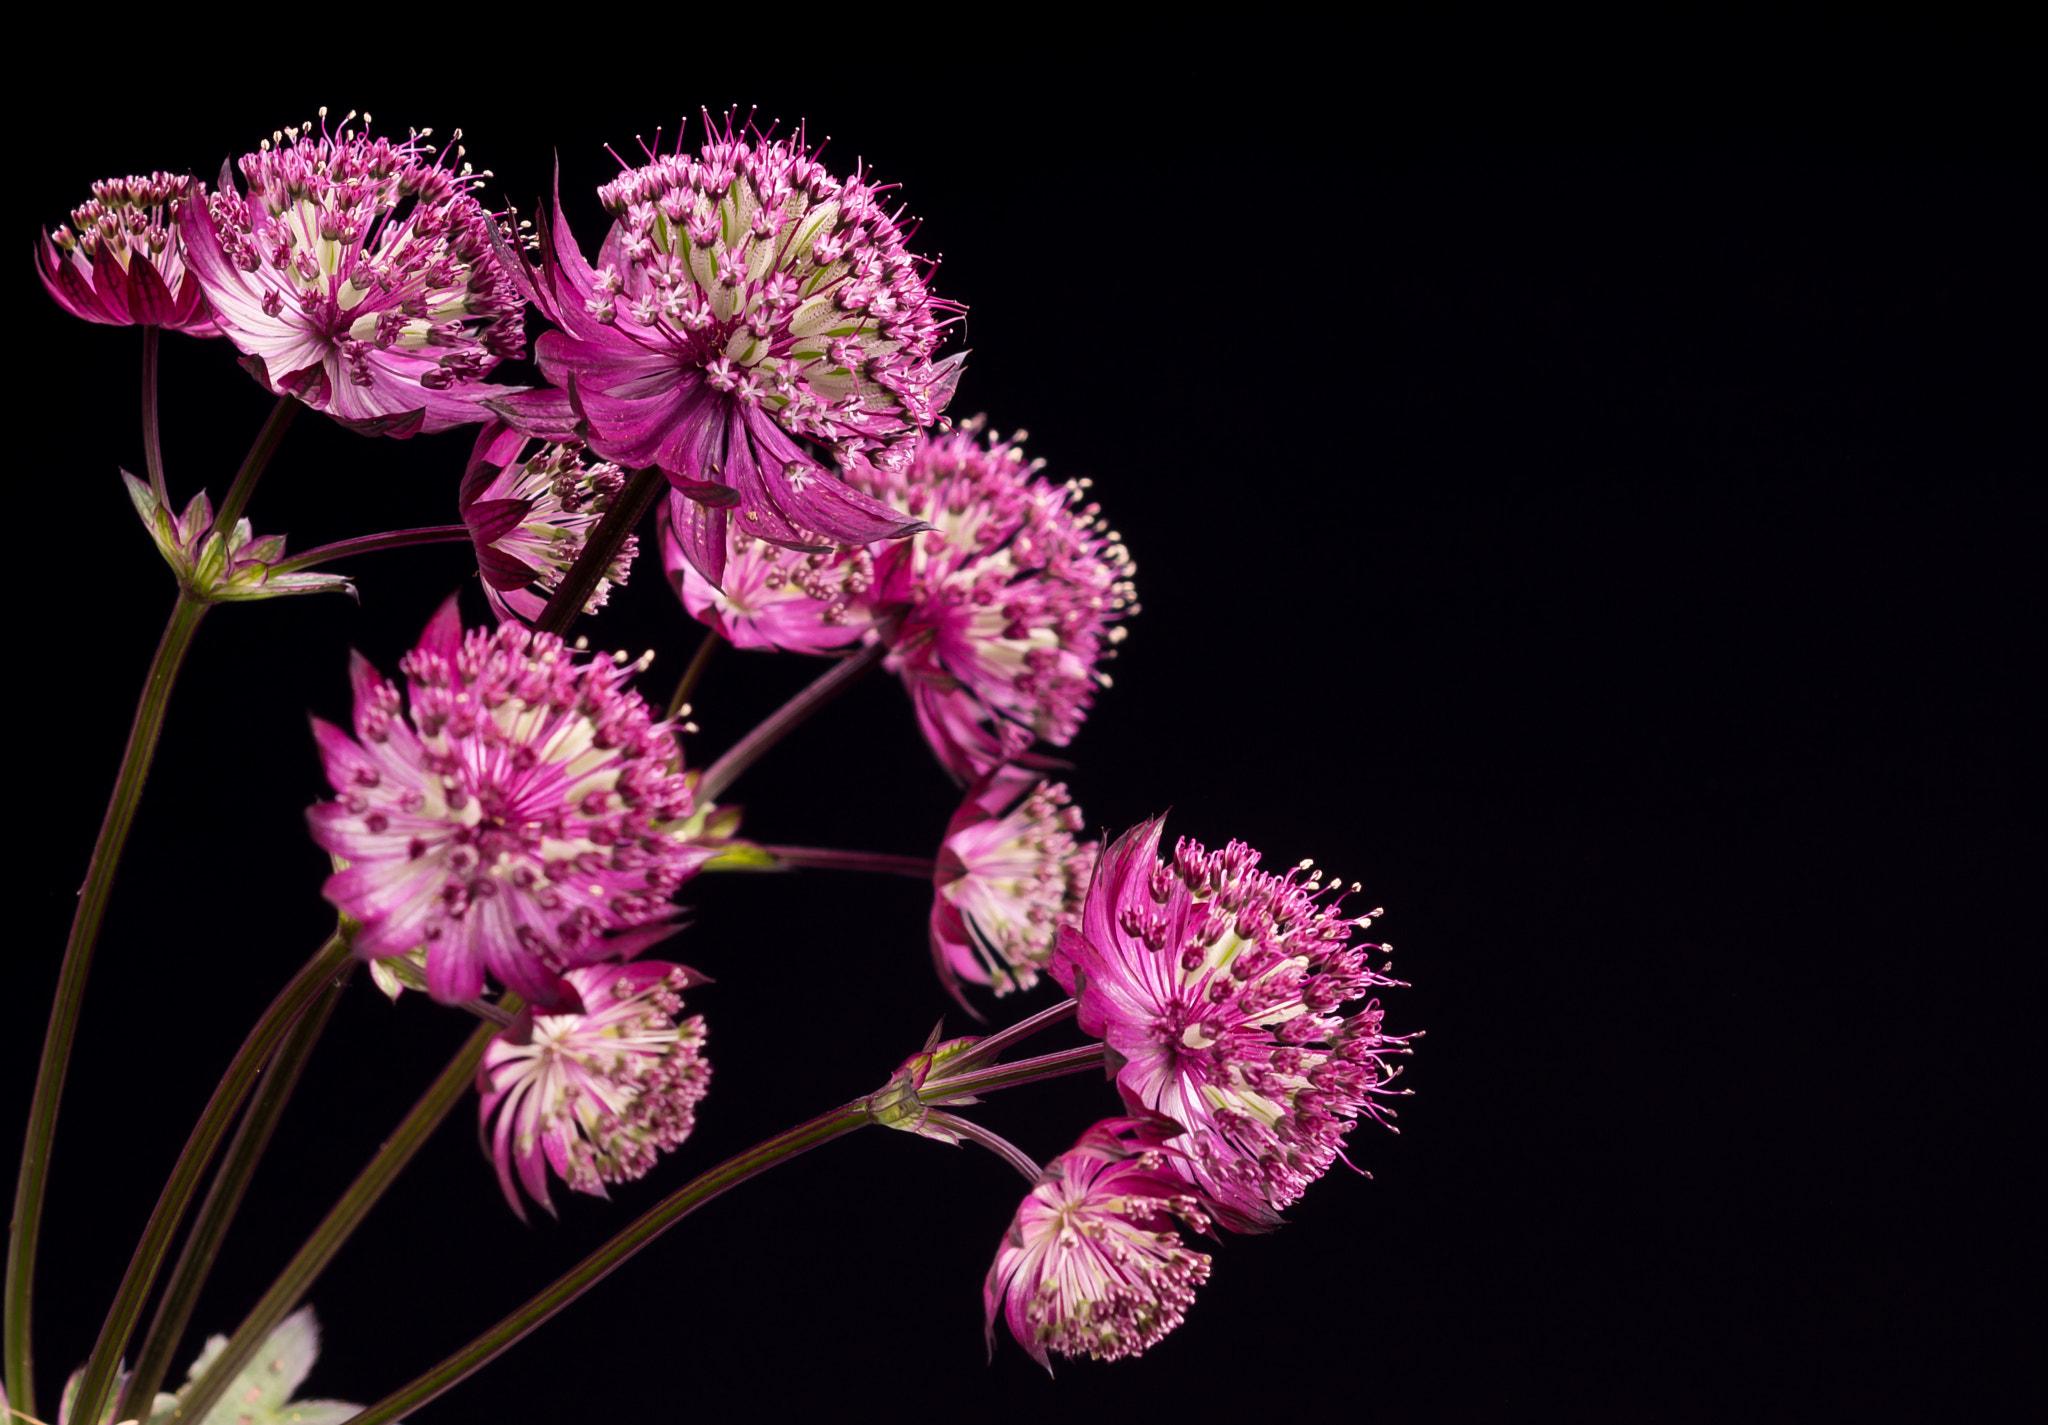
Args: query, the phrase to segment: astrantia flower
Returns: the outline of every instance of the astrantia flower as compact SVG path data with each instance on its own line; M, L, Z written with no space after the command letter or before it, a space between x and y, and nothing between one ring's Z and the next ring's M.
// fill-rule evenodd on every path
M1056 486L1036 474L1042 462L1026 463L1016 441L978 441L979 419L952 433L920 442L914 461L900 472L868 467L853 478L893 506L934 526L929 532L877 551L875 585L868 600L879 612L899 612L887 666L904 677L929 743L956 779L970 780L1029 746L1035 736L1063 746L1075 734L1092 700L1094 685L1109 681L1096 667L1124 633L1113 621L1132 611L1134 565L1116 533L1105 530L1097 505L1074 506L1086 481Z
M669 896L715 852L686 844L656 824L689 816L691 800L670 734L625 682L639 666L575 659L558 638L512 623L464 632L452 597L400 665L409 678L406 716L401 718L399 692L359 655L352 657L355 739L317 718L312 725L336 799L309 809L314 840L351 864L325 882L325 896L359 923L353 948L368 960L426 947L428 988L436 999L454 1004L481 994L487 973L545 1011L576 1003L565 971L635 954L671 933Z
M536 619L583 549L586 539L625 485L624 473L608 462L588 462L575 444L549 443L534 449L531 439L494 419L480 432L459 492L459 508L475 545L488 600L500 618ZM596 613L607 601L612 585L625 583L638 547L637 536L628 535L584 606L585 613Z
M976 782L950 822L937 859L929 936L941 981L959 998L961 980L992 986L998 996L1035 985L1061 925L1076 925L1100 844L1076 841L1084 819L1062 784L1047 782L1029 768L1003 766Z
M1210 1229L1207 1205L1172 1168L1158 1136L1175 1127L1146 1120L1107 1120L1092 1127L1074 1147L1046 1166L1040 1181L1023 1199L984 1284L985 1328L992 1351L996 1313L1001 1309L1014 1339L1050 1371L1049 1351L1113 1360L1143 1353L1180 1323L1197 1287L1209 1277L1210 1257L1183 1246L1173 1219L1198 1232Z
M871 621L863 598L873 581L874 560L864 546L827 551L786 549L747 534L738 522L731 525L722 587L715 586L692 565L676 533L678 521L691 519L687 501L676 495L662 513L660 524L664 565L672 587L692 616L738 647L822 653L859 639Z
M552 1212L547 1183L548 1167L573 1190L605 1197L604 1184L636 1180L687 1137L694 1124L694 1108L707 1091L711 1065L701 1055L705 1027L699 1015L677 1024L681 990L703 979L682 965L645 962L573 969L565 976L582 999L583 1013L542 1014L494 1039L485 1052L480 1082L486 1085L479 1118L487 1126L496 1115L491 1144L501 1185L516 1214L525 1215L514 1181L514 1167L529 1196Z
M1163 817L1130 830L1104 853L1086 897L1080 930L1063 929L1048 972L1079 1001L1078 1022L1124 1061L1116 1076L1127 1105L1166 1114L1188 1128L1177 1165L1212 1198L1250 1219L1270 1221L1331 1165L1358 1115L1385 1122L1391 1055L1407 1053L1408 1037L1383 1034L1377 999L1347 1017L1336 1010L1377 986L1400 984L1367 964L1368 952L1386 947L1349 943L1354 929L1369 924L1372 916L1345 917L1316 872L1304 881L1302 867L1277 876L1258 871L1259 854L1238 841L1215 853L1182 838L1170 863L1155 859Z
M930 296L929 266L905 248L902 218L883 211L885 192L859 172L844 181L827 172L799 130L793 142L709 122L706 142L695 156L677 149L607 183L598 194L615 221L592 267L582 255L557 202L552 222L541 222L542 267L524 272L528 295L557 327L535 344L541 370L562 391L530 392L498 407L543 436L581 423L597 453L630 467L659 466L688 501L678 507L677 536L690 562L714 585L724 584L728 523L788 548L860 543L907 534L920 524L841 482L799 440L829 444L844 467L901 466L917 428L933 421L950 396L961 358L930 361L953 305Z
M152 324L202 337L221 334L198 286L188 271L179 240L184 208L198 186L187 176L159 172L104 180L93 185L93 198L73 210L70 224L41 237L37 254L38 273L51 296L71 314L103 324Z
M522 299L500 265L491 241L495 222L471 193L479 179L452 167L458 148L436 162L419 134L400 143L349 131L347 119L335 134L314 136L309 122L239 160L249 191L243 197L224 165L218 190L186 209L187 259L227 337L251 359L244 364L274 393L287 393L359 430L398 436L439 431L487 417L479 401L508 392L480 381L498 362L524 351Z

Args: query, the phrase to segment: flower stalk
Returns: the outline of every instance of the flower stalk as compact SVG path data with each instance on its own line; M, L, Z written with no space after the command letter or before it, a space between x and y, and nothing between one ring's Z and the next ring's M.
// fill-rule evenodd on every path
M760 849L770 854L780 863L787 866L893 874L929 881L935 872L934 862L930 859L884 853L874 853L821 848L775 845L763 845Z
M228 1147L174 1267L116 1411L118 1420L144 1414L162 1383L223 1240L302 1071L353 974L354 965L345 965L287 1032L265 1066L255 1094Z
M153 488L161 491L167 489L162 458L158 406L158 380L160 327L153 323L143 325L143 351L141 409L142 430L146 472Z
M708 628L678 683L665 710L665 719L673 719L681 715L708 668L712 656L723 639L715 629Z
M301 404L292 396L280 396L254 441L216 515L214 528L230 531L242 514L270 460L275 453Z
M431 1085L250 1312L206 1371L186 1389L177 1407L167 1417L168 1425L185 1425L203 1420L240 1373L255 1357L272 1331L291 1313L332 1258L430 1136L473 1085L483 1053L499 1030L494 1023L480 1025ZM522 1007L518 997L508 992L497 1007L514 1014Z
M7 1394L19 1410L35 1410L30 1340L34 1269L56 1119L92 959L114 878L159 739L172 688L207 605L181 591L149 669L117 778L87 870L62 962L31 1104L11 1222L4 1294L4 1356Z
M198 1182L260 1072L294 1022L302 1016L349 961L348 937L338 929L277 996L248 1034L191 1133L147 1223L105 1321L81 1382L73 1419L100 1420L129 1339L176 1230L198 1186Z
M363 536L323 545L271 565L273 575L303 571L331 562L369 553L408 546L470 541L470 532L465 524L424 527Z
M712 802L757 759L880 662L889 650L879 641L842 660L783 705L712 764L698 783L696 795L700 802Z
M582 611L621 547L666 483L660 469L650 466L636 471L590 536L586 546L554 592L534 626L537 631L562 634Z

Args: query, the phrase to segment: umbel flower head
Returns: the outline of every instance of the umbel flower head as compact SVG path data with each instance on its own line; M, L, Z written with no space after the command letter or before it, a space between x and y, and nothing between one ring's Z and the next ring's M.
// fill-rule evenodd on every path
M941 982L964 1004L962 981L992 986L997 996L1034 986L1062 925L1076 925L1100 845L1076 839L1085 822L1063 784L1047 782L1032 768L1002 765L976 782L949 823L937 860L929 937Z
M1117 619L1136 610L1129 552L1092 502L1075 508L1087 481L1054 485L1037 474L1042 462L1026 463L1016 439L981 442L979 417L949 434L920 441L914 461L899 471L867 466L851 478L932 530L877 552L871 605L891 618L889 667L905 680L927 739L953 776L968 782L1042 738L1061 746L1073 737L1091 704L1095 685L1110 681L1097 667L1124 635Z
M496 220L484 212L471 191L481 182L454 147L436 161L421 132L400 143L350 130L353 113L330 135L323 129L316 137L310 123L276 135L239 161L249 192L241 194L225 164L217 190L188 206L185 232L188 260L227 337L249 358L244 364L273 393L290 394L360 431L403 437L485 419L480 401L507 391L481 382L498 361L524 351L523 300L501 267L493 245Z
M588 537L625 485L624 473L608 462L587 462L580 446L570 443L535 444L530 438L494 418L479 434L459 491L459 509L473 540L488 601L500 619L537 619L581 552ZM605 605L612 587L624 584L638 549L637 536L628 535L587 601L583 612L595 614Z
M409 678L404 717L399 692L359 655L352 656L355 738L316 718L312 726L336 798L308 810L314 840L349 864L326 881L325 897L358 922L354 950L371 961L425 947L427 988L441 1002L462 1002L481 994L487 973L543 1010L577 1007L567 970L635 955L672 933L670 895L715 852L687 844L657 825L689 816L692 801L667 724L657 723L626 680L643 665L603 659L577 661L559 638L512 623L464 632L451 596L400 665Z
M491 1128L492 1150L502 1188L517 1215L526 1218L514 1180L514 1168L528 1195L553 1213L547 1182L548 1167L573 1190L605 1197L604 1184L636 1180L685 1139L694 1125L694 1109L709 1088L710 1064L702 1055L704 1028L701 1015L676 1023L682 1004L677 992L704 979L688 967L651 961L573 969L565 976L584 1004L582 1013L531 1015L490 1043L482 1064L480 1121Z
M595 452L628 467L660 466L682 498L674 504L676 537L687 558L714 587L724 584L729 523L786 548L861 543L908 534L920 524L839 480L799 440L827 444L845 469L904 464L916 429L933 421L951 396L961 359L930 360L954 305L934 298L926 288L930 265L907 251L902 216L884 211L886 192L860 172L842 180L826 170L800 130L789 140L705 115L706 140L697 154L653 152L598 191L614 221L593 266L582 256L557 199L552 220L540 223L541 268L520 267L528 296L557 327L535 344L540 369L561 390L529 392L498 405L516 423L548 437L583 428Z
M691 563L676 533L679 518L666 507L660 521L663 561L671 585L690 614L736 646L821 654L857 640L872 623L864 598L873 581L874 561L867 548L858 546L833 550L790 550L751 536L737 521L730 526L722 587L713 585Z
M1014 1339L1050 1372L1049 1352L1111 1360L1142 1354L1178 1325L1210 1270L1210 1257L1183 1246L1174 1219L1195 1231L1210 1230L1209 1206L1170 1165L1172 1154L1161 1144L1178 1126L1150 1116L1099 1122L1070 1150L1051 1162L1020 1205L984 1285L985 1329L992 1352L995 1320L1000 1309Z
M72 211L70 226L61 225L40 239L37 254L38 275L54 300L75 316L103 324L150 324L203 337L221 334L200 288L187 269L180 239L184 208L199 186L188 176L157 172L97 181L92 198Z
M1155 857L1164 818L1154 818L1129 831L1104 852L1086 897L1079 930L1063 928L1048 973L1079 1000L1078 1022L1122 1060L1116 1080L1128 1106L1165 1114L1187 1128L1175 1166L1219 1204L1252 1223L1269 1223L1339 1156L1346 1133L1360 1114L1385 1123L1393 1111L1382 1103L1397 1072L1387 1058L1408 1052L1408 1036L1385 1035L1377 999L1348 1016L1336 1011L1375 987L1401 984L1367 964L1368 951L1387 947L1351 943L1351 934L1381 912L1348 918L1340 913L1341 886L1304 873L1309 862L1278 876L1258 871L1259 853L1237 841L1214 853L1184 837L1168 863Z

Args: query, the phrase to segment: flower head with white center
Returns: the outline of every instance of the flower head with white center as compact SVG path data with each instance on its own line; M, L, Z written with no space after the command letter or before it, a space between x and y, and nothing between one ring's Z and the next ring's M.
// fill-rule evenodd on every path
M682 496L674 496L662 512L660 523L664 566L673 589L691 615L737 647L823 653L857 640L872 623L864 598L873 580L874 561L865 546L830 550L792 550L753 537L735 521L730 527L722 587L715 586L692 565L675 531L691 517Z
M684 555L714 587L724 584L729 523L780 546L806 548L898 537L922 526L833 475L800 441L827 444L845 469L904 464L917 428L932 423L951 395L962 358L931 361L944 327L961 308L928 292L930 264L907 251L904 218L883 209L887 192L861 172L842 180L826 170L800 129L788 140L705 115L706 141L696 154L648 148L646 165L628 169L598 191L614 221L592 267L581 254L557 203L553 219L540 225L541 266L520 271L528 296L560 330L542 335L535 348L542 371L561 390L529 392L498 407L539 435L583 428L596 452L629 467L660 466L681 496L675 532Z
M244 364L273 393L289 394L364 433L406 436L483 420L488 413L479 402L511 390L481 383L500 360L524 352L523 299L500 265L493 243L497 219L483 211L472 190L482 182L453 146L435 161L423 131L398 144L351 128L352 113L332 135L314 135L311 123L279 133L239 161L249 192L241 195L225 165L216 191L189 206L185 229L187 260L228 338L249 358Z
M579 662L557 637L512 623L464 632L451 596L401 665L409 679L407 716L400 717L400 693L357 654L352 661L355 738L316 718L314 732L336 799L308 811L314 840L349 864L325 882L325 897L360 923L353 948L372 961L425 947L427 987L435 999L454 1004L481 994L487 973L545 1011L576 1005L567 970L632 956L673 933L671 894L716 851L689 845L660 826L689 816L692 802L668 724L656 722L626 680L645 663L599 658Z
M1170 863L1155 858L1164 818L1154 818L1129 831L1104 852L1086 897L1079 929L1063 928L1048 973L1079 1000L1079 1024L1123 1060L1116 1077L1127 1105L1168 1115L1187 1128L1175 1166L1220 1204L1254 1222L1270 1222L1340 1155L1345 1134L1360 1115L1385 1123L1393 1113L1383 1102L1398 1071L1388 1057L1408 1053L1409 1035L1385 1035L1377 999L1346 1017L1335 1011L1375 987L1401 984L1368 964L1368 953L1388 947L1350 943L1353 932L1381 913L1350 917L1340 914L1341 885L1305 873L1310 862L1277 876L1257 870L1260 854L1238 841L1215 853L1182 838Z
M1031 768L1003 765L977 781L950 822L937 859L930 936L936 968L947 989L965 1006L962 981L992 986L996 996L1031 988L1051 954L1060 925L1076 925L1100 845L1076 839L1085 822L1063 784L1047 782Z
M704 979L684 966L654 962L576 968L565 976L581 997L584 1012L535 1016L494 1039L485 1052L480 1121L490 1129L493 1156L505 1196L523 1220L526 1215L514 1182L514 1169L527 1194L551 1213L547 1168L575 1191L606 1197L604 1185L637 1179L690 1134L696 1106L708 1089L710 1065L702 1055L704 1028L701 1015L679 1022L679 991Z
M1106 675L1097 670L1124 635L1118 619L1134 612L1133 561L1094 503L1079 504L1086 480L1055 486L1037 473L1043 462L1025 462L1017 437L981 442L978 416L950 434L922 440L911 464L898 472L868 468L855 479L891 504L933 525L931 531L876 551L875 586L868 598L878 614L896 614L887 666L905 680L929 743L955 778L968 782L1042 738L1061 746L1072 739Z
M457 497L462 518L471 532L488 601L500 619L537 619L583 549L587 538L625 486L625 476L615 464L585 461L582 449L574 444L550 443L540 445L494 418L480 433ZM638 550L638 537L628 534L587 601L583 612L594 614L604 606L614 585L624 585Z
M103 324L151 324L201 337L220 336L220 329L186 263L180 239L183 211L199 187L188 176L159 172L97 181L92 198L72 211L70 227L62 225L41 238L37 253L38 274L51 297L75 316Z
M1210 1230L1210 1207L1171 1166L1172 1153L1160 1145L1177 1125L1147 1118L1105 1120L1088 1130L1074 1147L1053 1161L1021 1203L984 1284L985 1329L992 1352L995 1318L1001 1309L1014 1339L1050 1372L1049 1352L1111 1360L1142 1354L1181 1322L1197 1288L1209 1277L1211 1258L1183 1246L1174 1219L1194 1231Z

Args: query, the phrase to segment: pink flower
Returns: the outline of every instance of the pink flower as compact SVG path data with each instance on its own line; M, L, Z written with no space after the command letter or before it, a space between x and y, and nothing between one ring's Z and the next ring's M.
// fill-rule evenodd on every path
M1142 1118L1100 1122L1050 1165L1021 1203L984 1284L985 1328L992 1351L996 1316L1000 1307L1014 1339L1050 1372L1049 1351L1113 1360L1143 1353L1179 1324L1210 1269L1210 1257L1183 1247L1173 1219L1196 1231L1210 1230L1208 1206L1174 1169L1160 1139L1176 1126Z
M497 221L484 212L470 190L482 180L452 166L460 148L433 162L421 133L400 144L348 130L348 118L332 137L326 134L315 140L306 124L239 160L250 190L244 198L225 164L217 191L186 208L186 256L225 332L259 381L276 394L289 394L363 432L405 437L485 419L481 401L511 391L481 383L499 360L523 352L523 302L492 250Z
M707 1092L711 1065L701 1056L705 1030L701 1015L676 1023L682 1004L677 992L704 979L698 973L680 965L644 962L572 969L564 976L582 1000L583 1012L537 1015L494 1039L486 1050L481 1072L480 1122L491 1129L492 1150L502 1188L515 1213L526 1218L513 1178L514 1166L529 1197L553 1213L546 1177L548 1167L573 1190L605 1198L604 1184L638 1180L656 1163L659 1154L681 1145L694 1126L694 1108Z
M537 619L581 552L588 535L623 488L626 479L617 466L604 462L585 465L580 446L548 443L528 456L531 439L494 418L480 433L458 494L462 519L471 530L488 601L500 619ZM629 534L584 606L593 615L605 605L612 586L625 584L638 548L637 537Z
M371 961L425 947L427 988L438 1001L459 1003L482 993L486 972L545 1011L575 1004L567 970L634 955L672 933L670 895L715 852L688 845L657 825L690 814L691 798L667 727L625 683L640 665L575 660L559 638L512 623L464 632L451 596L400 665L409 678L407 718L400 718L400 693L359 655L352 657L355 739L316 717L312 725L336 799L308 811L314 840L349 864L325 882L325 897L358 922L355 951Z
M697 155L656 155L598 190L615 221L592 266L583 258L557 201L552 221L539 224L543 263L537 272L517 260L528 296L561 330L541 336L535 350L541 369L562 390L530 392L498 406L516 423L545 436L586 427L593 450L628 467L659 466L684 496L674 531L685 556L714 587L724 585L729 524L784 547L806 548L898 537L922 526L835 477L799 440L828 444L848 469L903 464L917 428L931 423L950 397L962 357L930 361L954 305L929 295L929 266L905 248L902 220L881 208L885 192L860 173L842 181L823 168L799 131L793 141L776 140L752 127L717 129L706 115L707 140Z
M1400 984L1367 964L1367 952L1387 947L1349 944L1352 932L1377 916L1344 917L1334 899L1325 904L1320 870L1303 880L1308 861L1279 877L1258 871L1259 854L1238 841L1215 853L1182 838L1170 863L1155 859L1164 818L1153 818L1125 834L1104 853L1088 892L1079 930L1063 929L1048 973L1079 1000L1078 1022L1124 1061L1116 1076L1127 1105L1167 1115L1187 1128L1176 1167L1220 1204L1254 1222L1271 1222L1340 1154L1345 1134L1360 1114L1385 1122L1393 1113L1380 1102L1396 1072L1387 1057L1407 1053L1407 1036L1385 1035L1377 999L1347 1017L1334 1011L1377 986Z
M158 172L95 182L94 197L72 211L72 227L61 226L41 238L37 253L37 272L50 295L72 315L103 324L151 324L201 337L221 335L197 282L190 279L180 241L183 212L198 186L187 176Z
M787 549L753 537L737 522L730 523L722 585L716 587L693 566L676 532L696 507L682 495L672 495L660 518L663 560L670 583L690 614L739 648L778 648L805 653L822 653L857 640L871 623L863 598L873 578L873 558L863 546L829 551Z
M1076 925L1100 844L1076 841L1085 821L1062 784L1045 782L1034 769L1003 765L977 781L950 822L937 861L929 937L940 978L962 1004L961 981L993 986L996 995L1032 988L1050 956L1060 925Z
M877 552L875 587L868 597L879 613L899 613L887 666L903 677L928 740L944 765L961 781L972 780L1041 738L1064 746L1084 719L1096 685L1110 682L1097 668L1124 634L1115 620L1136 610L1129 553L1093 503L1073 507L1088 481L1056 486L1036 474L1042 462L1026 462L1015 440L978 442L979 417L952 434L921 441L914 462L898 473L869 467L855 478L895 507L935 526L928 532Z

